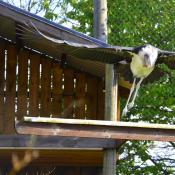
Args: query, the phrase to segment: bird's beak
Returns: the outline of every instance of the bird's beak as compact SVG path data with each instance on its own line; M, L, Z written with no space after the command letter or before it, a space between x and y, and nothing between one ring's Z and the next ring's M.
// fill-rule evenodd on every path
M144 62L143 66L146 67L150 67L151 65L151 63L148 55L146 54L145 53L144 58L143 62Z

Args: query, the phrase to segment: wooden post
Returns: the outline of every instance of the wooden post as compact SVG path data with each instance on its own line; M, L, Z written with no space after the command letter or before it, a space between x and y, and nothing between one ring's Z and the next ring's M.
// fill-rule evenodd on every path
M115 65L112 65L106 64L105 81L105 87L106 91L105 96L105 120L110 120L114 121L117 120L117 107L118 86L116 73L115 69ZM94 36L99 39L105 42L107 42L107 0L94 0ZM116 150L114 149L108 149L104 150L103 170L103 175L115 175L116 161Z
M117 119L116 115L117 113L117 101L118 89L118 85L117 78L115 70L115 67L116 66L107 64L106 66L105 87L106 91L105 96L105 120L109 120L116 121ZM106 149L104 152L103 171L103 175L115 175L116 161L116 150L114 149Z

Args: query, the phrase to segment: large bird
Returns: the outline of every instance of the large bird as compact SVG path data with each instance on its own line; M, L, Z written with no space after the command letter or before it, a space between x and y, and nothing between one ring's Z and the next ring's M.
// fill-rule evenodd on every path
M18 34L21 39L26 40L30 39L37 40L37 38L47 40L51 42L51 46L55 46L55 48L62 48L68 51L68 55L76 57L80 59L88 59L101 62L106 63L114 64L124 60L130 62L130 68L132 72L134 79L130 92L128 99L122 113L125 116L130 109L134 106L134 102L141 84L144 79L152 72L155 66L156 61L160 60L167 61L167 55L170 59L175 56L175 52L161 50L149 44L143 46L135 47L127 47L113 46L103 43L100 45L87 44L70 41L54 38L47 35L42 32L30 21L29 23L25 22L24 24L19 24L17 28ZM139 80L136 84L137 78Z
M130 93L127 101L122 113L123 116L126 116L127 113L129 109L130 109L134 106L134 102L141 84L144 79L145 78L152 72L155 66L156 61L158 57L159 51L160 50L151 45L147 44L148 45L141 46L134 48L132 55L132 60L130 64L130 66L134 79L132 86L130 90ZM136 82L137 78L140 79L137 84ZM131 98L133 100L130 102Z

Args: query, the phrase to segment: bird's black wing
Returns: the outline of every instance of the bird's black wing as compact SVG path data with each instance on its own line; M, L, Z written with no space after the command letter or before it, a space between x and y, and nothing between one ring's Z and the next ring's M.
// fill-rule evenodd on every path
M40 40L40 42L44 41L44 40L50 43L49 45L50 47L54 47L58 49L60 49L60 48L68 54L68 55L76 57L80 59L85 59L102 62L105 63L117 63L124 60L130 61L132 56L131 52L133 52L134 48L130 47L126 47L112 46L107 44L104 46L93 44L80 43L73 41L64 40L60 38L55 38L48 35L42 32L30 21L31 22L26 22L22 24L18 24L17 29L17 33L19 38L23 40L31 40L36 41Z

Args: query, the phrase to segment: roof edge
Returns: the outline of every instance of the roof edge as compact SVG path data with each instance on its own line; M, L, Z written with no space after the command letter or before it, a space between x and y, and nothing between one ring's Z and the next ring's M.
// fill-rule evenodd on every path
M80 32L78 32L72 29L68 28L64 26L48 20L49 19L46 19L37 15L36 15L24 10L10 4L2 1L0 1L0 6L2 6L9 9L13 11L34 19L40 22L44 23L60 30L63 30L73 35L89 41L100 46L106 47L110 46L110 45L93 37L88 36Z

